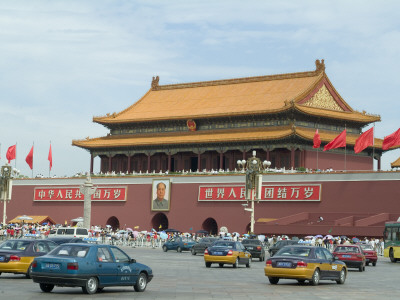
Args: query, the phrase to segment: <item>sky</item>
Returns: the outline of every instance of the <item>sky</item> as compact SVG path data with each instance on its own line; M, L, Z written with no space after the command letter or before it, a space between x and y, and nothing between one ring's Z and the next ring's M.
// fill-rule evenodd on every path
M222 0L180 1L137 1L109 0L78 1L2 0L0 4L0 150L0 164L4 165L7 148L17 143L17 159L10 163L26 176L49 175L48 153L51 142L53 159L52 176L72 176L77 173L90 171L90 155L88 151L72 146L72 140L105 136L109 131L104 126L92 122L92 118L123 110L138 100L149 90L153 76L160 76L160 85L308 71L315 71L315 59L324 59L328 77L341 96L353 109L379 115L382 121L375 124L375 137L382 138L400 128L398 98L400 59L400 1L319 1L251 1ZM400 148L385 153L382 158L382 170L390 170L390 164L400 156ZM24 159L34 145L33 172ZM97 157L94 162L94 171L99 172L100 161Z

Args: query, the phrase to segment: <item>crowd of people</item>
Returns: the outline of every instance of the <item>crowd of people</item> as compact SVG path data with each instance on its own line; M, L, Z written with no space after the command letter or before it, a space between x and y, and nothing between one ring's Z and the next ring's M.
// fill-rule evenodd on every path
M206 236L221 237L219 238L240 241L247 238L257 238L268 248L280 240L291 239L296 240L300 243L309 244L313 246L325 247L332 251L335 246L341 244L351 244L359 242L367 243L371 245L378 255L383 255L384 245L384 241L382 237L370 238L365 237L362 239L355 237L349 238L345 236L334 237L330 235L322 236L323 235L307 236L301 238L284 235L270 235L272 236L258 235L240 234L236 232L232 233L221 232L214 235L207 234L203 231L200 233L183 233L176 231L157 231L153 229L149 231L140 231L129 228L125 229L114 229L109 226L104 227L98 226L93 226L89 231L89 238L105 244L112 244L121 246L142 247L150 247L154 248L161 247L164 242L171 237L179 235L197 241ZM34 236L38 238L45 238L54 234L56 227L55 225L39 224L7 224L4 226L0 225L0 240L4 240L12 238L20 238L28 236Z

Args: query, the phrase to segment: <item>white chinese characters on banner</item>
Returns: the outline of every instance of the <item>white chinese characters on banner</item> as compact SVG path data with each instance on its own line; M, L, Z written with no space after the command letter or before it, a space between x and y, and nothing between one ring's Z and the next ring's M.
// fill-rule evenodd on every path
M321 201L321 184L311 184L309 185L262 185L261 201ZM236 185L229 186L221 185L216 185L214 186L200 186L199 189L198 201L245 201L245 187Z

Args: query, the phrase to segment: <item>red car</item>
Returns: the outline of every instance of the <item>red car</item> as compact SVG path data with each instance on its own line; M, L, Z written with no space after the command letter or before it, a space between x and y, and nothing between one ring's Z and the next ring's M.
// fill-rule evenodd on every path
M344 262L349 268L358 268L360 272L365 271L366 259L366 258L360 245L337 245L332 254L340 260Z
M365 243L358 243L361 247L363 251L366 258L366 263L367 267L371 262L373 266L377 266L376 265L378 258L377 253L374 249L372 245Z

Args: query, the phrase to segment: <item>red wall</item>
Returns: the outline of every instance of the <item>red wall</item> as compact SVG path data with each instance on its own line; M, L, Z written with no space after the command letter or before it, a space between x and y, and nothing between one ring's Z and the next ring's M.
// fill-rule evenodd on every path
M327 213L348 214L371 214L388 213L400 215L400 207L397 202L400 197L399 181L400 173L394 172L383 173L377 172L365 174L342 174L264 175L263 180L264 184L322 184L322 194L320 202L261 202L255 205L255 219L264 218L279 218L305 212L311 212L321 214ZM239 184L244 185L244 176L217 176L190 176L172 177L170 211L164 212L169 222L169 227L185 231L202 229L203 222L208 218L214 218L219 227L226 226L230 232L236 231L244 234L250 221L250 212L245 212L240 202L198 202L199 185L220 185ZM126 202L92 202L92 224L105 226L108 219L113 216L117 217L122 227L129 227L140 226L140 230L150 230L152 226L152 219L158 212L151 212L151 202L152 178L121 178L102 179L101 183L110 186L122 185L128 187ZM43 181L37 180L17 180L13 187L12 200L7 206L8 221L21 214L43 216L49 216L58 223L70 222L71 219L83 216L83 202L33 202L34 187L48 186L53 184L51 179ZM86 180L82 179L58 179L56 184L75 185L80 185ZM139 179L146 183L138 183ZM93 179L94 184L100 184Z

